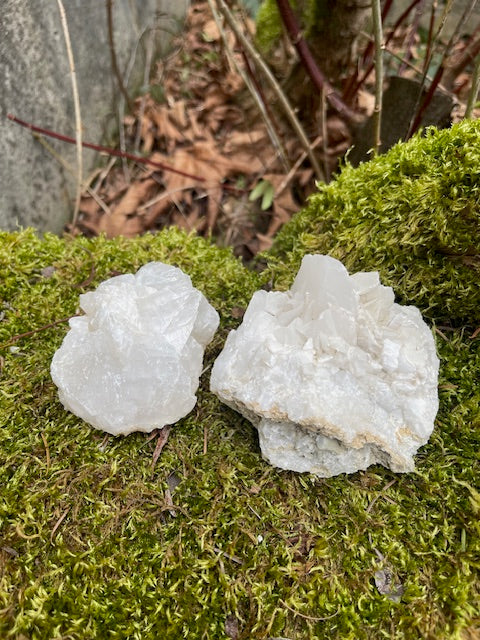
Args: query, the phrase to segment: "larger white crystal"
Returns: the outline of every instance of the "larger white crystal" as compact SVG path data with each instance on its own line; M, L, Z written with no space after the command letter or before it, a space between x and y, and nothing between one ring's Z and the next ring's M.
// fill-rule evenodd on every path
M426 443L432 431L438 407L437 383L439 363L432 334L416 307L396 305L392 289L381 285L377 272L349 274L342 263L326 255L305 256L290 292L257 291L252 298L240 327L229 334L224 349L213 366L210 389L224 402L244 415L257 427L263 456L272 464L284 469L312 472L322 477L354 472L377 462L403 473L414 469L413 456L421 445Z
M59 398L65 407L95 427L115 435L139 431L147 432L174 423L193 409L202 368L204 348L211 340L219 324L219 316L200 291L194 288L189 277L179 269L159 262L153 262L141 267L137 273L118 276L102 282L96 290L80 296L80 304L86 315L70 319L70 329L51 363L51 376L59 390Z

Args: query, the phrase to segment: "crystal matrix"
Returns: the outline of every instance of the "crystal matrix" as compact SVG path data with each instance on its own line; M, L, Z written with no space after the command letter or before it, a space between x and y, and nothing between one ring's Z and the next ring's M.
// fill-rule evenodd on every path
M229 334L224 349L214 364L210 387L224 402L244 415L257 427L263 456L276 466L297 471L309 471L323 477L364 469L378 462L396 471L410 471L414 469L413 455L431 434L438 405L437 382L439 364L432 335L416 307L396 305L392 289L381 285L378 272L349 274L340 262L328 256L306 255L291 289L286 292L257 291L252 298L240 327Z

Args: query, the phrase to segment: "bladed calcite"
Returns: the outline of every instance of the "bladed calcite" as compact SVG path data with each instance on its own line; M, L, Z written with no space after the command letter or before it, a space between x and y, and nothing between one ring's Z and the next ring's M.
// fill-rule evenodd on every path
M211 389L223 402L240 412L257 427L263 457L279 468L302 472L308 471L323 477L365 469L371 464L380 463L398 472L413 471L413 455L431 436L438 407L437 383L439 363L432 334L416 307L396 305L392 288L381 285L377 272L349 274L341 262L324 255L307 255L304 259L291 289L286 292L257 291L252 297L240 327L229 334L224 348L214 364L211 376Z
M124 435L134 431L148 432L175 422L190 412L195 405L205 346L211 341L219 323L219 316L200 291L192 286L190 277L177 268L158 262L152 262L140 268L138 272L114 277L101 283L97 290L80 295L80 305L86 315L70 319L70 329L51 362L51 376L58 388L60 401L69 410L95 427L115 435Z

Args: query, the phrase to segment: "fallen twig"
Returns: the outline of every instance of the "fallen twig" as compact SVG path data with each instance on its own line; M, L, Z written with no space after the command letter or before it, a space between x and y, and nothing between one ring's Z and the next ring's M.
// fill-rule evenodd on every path
M158 436L154 452L152 458L152 470L153 470L163 449L167 442L171 428L171 425L168 425L157 431Z
M35 138L57 161L64 169L75 176L75 172L73 168L41 135L33 131L32 134ZM86 188L87 193L91 196L105 213L109 214L111 213L109 207L105 203L98 195L94 189L92 189L87 183Z
M52 543L56 532L68 514L70 510L71 507L68 507L60 517L55 524L52 530L50 538L50 540Z
M381 496L398 480L394 479L393 480L386 484L380 491L373 499L368 506L366 510L366 513L370 513L374 505Z
M74 315L61 319L40 327L36 329L28 331L24 333L13 336L6 342L0 345L0 349L7 347L19 340L24 338L29 337L37 333L48 329L60 324L67 322L72 318L80 316L82 314L74 314Z

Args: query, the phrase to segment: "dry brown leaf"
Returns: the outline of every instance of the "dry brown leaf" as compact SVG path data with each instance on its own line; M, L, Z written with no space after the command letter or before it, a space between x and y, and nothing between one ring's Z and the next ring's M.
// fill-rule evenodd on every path
M373 114L375 103L375 96L369 92L364 89L360 89L357 93L357 103L358 109L362 111L365 115L370 116Z
M216 23L214 19L212 19L205 23L202 28L202 32L207 41L216 41L220 40L221 36L218 28Z
M100 209L100 207L93 197L82 197L79 210L83 214L87 217L91 217L98 213Z
M258 128L248 131L239 131L235 130L229 133L223 148L224 152L232 152L239 148L244 146L251 147L262 141L266 141L268 138L265 128Z
M273 243L273 238L268 235L258 233L257 232L256 237L258 240L258 244L256 248L256 252L261 252L270 249Z
M151 196L153 191L158 188L157 184L152 178L148 178L142 181L133 182L117 206L113 208L110 215L103 215L100 220L99 231L104 233L109 237L113 237L120 234L128 236L138 234L139 224L129 220L128 229L126 229L128 217L136 213L137 207L145 200Z
M185 131L180 131L177 124L174 124L172 116L172 112L167 105L158 105L154 108L149 110L148 114L154 124L155 124L157 132L156 138L163 138L169 152L175 147L176 142L181 142L185 141Z
M351 136L350 131L344 120L338 116L332 116L327 119L328 143L329 147L332 145L337 144L346 140L350 140Z
M279 195L275 195L272 204L273 215L270 224L266 233L267 237L272 238L282 225L290 220L291 216L300 208L293 198L290 186L289 187L282 191ZM263 180L268 180L273 186L276 194L283 184L286 176L283 174L264 174L262 177Z
M226 156L221 153L212 141L198 141L188 147L177 148L169 158L163 158L173 167L189 174L197 176L205 180L197 180L169 172L164 173L164 181L168 191L178 191L194 187L206 190L208 195L207 216L207 228L212 229L217 218L222 196L222 188L221 183L227 178L235 174L243 174L248 175L260 168L258 161L250 157L246 158L243 154L237 154L230 156Z

